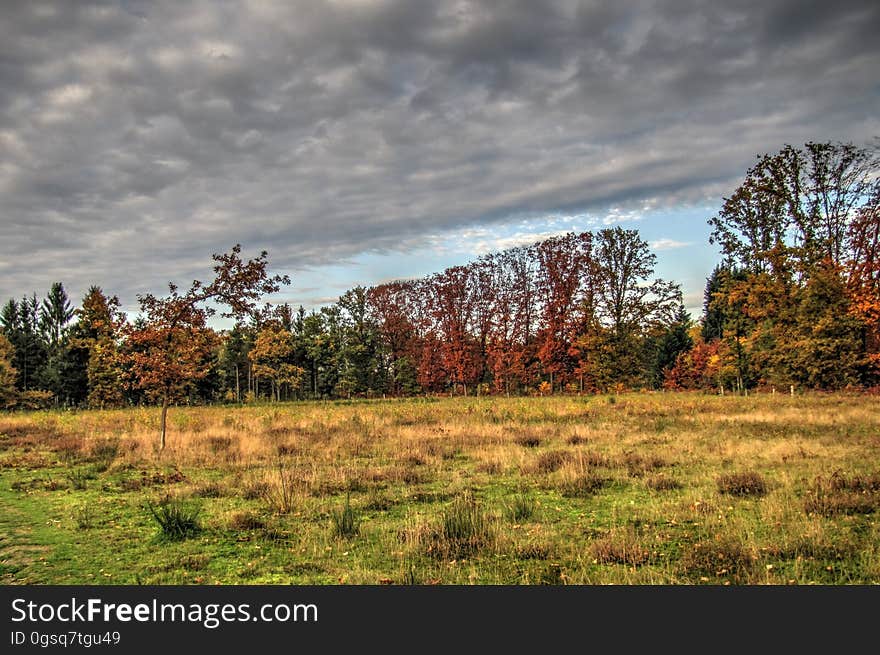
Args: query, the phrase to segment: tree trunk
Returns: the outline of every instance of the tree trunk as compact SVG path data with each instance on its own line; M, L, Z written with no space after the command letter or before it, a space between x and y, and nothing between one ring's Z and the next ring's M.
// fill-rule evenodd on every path
M168 397L167 393L163 398L163 402L162 406L160 423L161 427L161 431L160 452L164 450L166 443L166 420L169 403Z
M236 393L236 400L239 404L241 401L240 387L239 374L239 367L237 363L235 365Z

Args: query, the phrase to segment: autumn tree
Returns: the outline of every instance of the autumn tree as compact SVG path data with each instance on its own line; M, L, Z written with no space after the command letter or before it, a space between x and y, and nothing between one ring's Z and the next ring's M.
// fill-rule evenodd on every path
M736 386L743 389L753 384L792 383L824 387L851 384L852 358L870 362L877 322L871 318L871 307L880 306L878 287L871 281L872 253L876 251L876 209L880 195L880 161L873 150L846 143L808 143L802 148L786 146L776 154L759 156L757 163L748 170L741 185L726 199L719 213L708 220L713 229L710 241L720 246L727 267L739 270L742 279L729 279L715 294L714 309L728 313L724 316L726 356L737 371ZM861 334L861 354L851 353L855 333ZM838 315L837 328L819 317ZM869 380L871 365L862 368L862 382ZM834 378L831 369L851 371ZM848 324L852 316L860 326Z
M538 333L538 356L544 370L549 376L551 392L555 387L557 379L563 384L575 367L573 344L579 328L577 315L579 295L584 284L591 286L593 281L592 233L568 234L549 238L535 245L535 250L539 264L538 275L538 286L542 316L542 328Z
M847 237L847 250L848 256L844 263L843 272L850 301L850 311L864 326L865 374L867 383L876 384L880 378L880 190L879 188L859 210L849 226Z
M126 327L126 336L133 348L129 351L127 364L131 373L134 386L145 391L150 398L161 403L160 434L160 451L166 443L166 419L169 405L177 399L187 384L204 377L210 370L209 353L218 346L218 335L207 326L207 320L216 313L215 305L226 307L221 316L238 319L259 312L257 303L263 295L278 291L281 284L289 284L288 276L269 276L267 272L267 254L264 250L258 258L242 261L240 245L236 244L228 254L214 254L214 278L207 285L195 279L187 291L181 292L176 284L169 282L169 294L159 298L152 294L138 295L143 321L142 325L130 324Z
M253 364L253 375L260 379L264 379L269 381L273 401L280 401L285 389L298 389L301 385L305 370L291 362L295 352L294 335L279 322L270 322L259 331L253 345L247 356Z
M454 391L460 386L466 396L468 386L478 382L481 369L479 358L479 348L471 332L475 300L473 271L468 266L453 266L431 277L429 288L431 313L435 328L434 333L440 349L440 363ZM432 359L423 359L423 364L436 361Z
M416 376L419 358L419 336L417 322L417 297L415 281L396 281L370 288L367 292L367 309L372 322L377 326L379 343L379 355L383 361L380 367L387 375L386 387L392 394L413 393L416 389L417 383Z
M9 408L14 405L17 394L15 383L17 373L13 365L15 354L14 348L12 344L6 336L0 332L0 408Z

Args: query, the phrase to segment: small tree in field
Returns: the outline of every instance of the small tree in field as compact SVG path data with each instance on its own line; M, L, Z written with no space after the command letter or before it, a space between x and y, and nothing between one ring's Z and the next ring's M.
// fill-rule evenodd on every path
M217 344L217 334L207 327L207 319L218 311L208 303L227 307L221 316L239 319L258 313L257 303L263 295L278 291L281 285L290 283L288 276L269 276L267 272L267 254L264 250L258 258L244 261L240 257L241 247L237 243L228 254L214 254L214 279L206 285L196 279L185 293L181 293L175 284L169 282L169 294L161 298L148 294L138 296L142 316L140 321L126 327L128 350L126 362L134 386L144 391L150 399L162 402L160 451L166 444L166 419L169 406L189 384L206 376L210 369L210 352Z

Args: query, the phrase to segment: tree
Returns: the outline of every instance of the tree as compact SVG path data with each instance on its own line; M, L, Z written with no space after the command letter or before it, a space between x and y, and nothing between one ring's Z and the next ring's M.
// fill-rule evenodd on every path
M718 325L723 323L726 367L735 371L736 387L741 390L758 383L800 384L812 387L832 388L854 383L853 369L858 367L863 384L874 378L880 358L880 286L877 273L878 211L880 200L880 160L874 151L849 144L809 142L802 149L787 145L774 155L765 154L747 171L743 182L725 202L719 214L708 220L713 229L710 242L720 244L728 274L714 291L704 319L704 337L717 336Z
M62 393L75 404L87 402L89 406L102 408L120 406L123 401L123 384L121 362L118 354L120 331L125 321L125 316L119 309L119 301L116 296L108 297L99 286L91 286L84 297L81 307L75 310L76 321L69 330L66 354L62 371Z
M0 312L0 326L14 348L15 354L13 364L18 373L16 387L23 392L37 389L41 386L39 375L45 364L48 351L39 331L39 302L35 294L30 297L25 296L18 302L10 299Z
M706 282L703 303L703 315L701 323L701 336L704 342L709 342L720 339L724 336L724 326L726 318L723 308L723 296L725 276L731 271L718 264L713 270Z
M219 357L219 365L227 400L233 400L240 403L243 397L242 390L243 384L247 392L251 390L250 386L252 377L251 366L251 361L248 356L255 339L254 330L242 322L237 322L225 336Z
M397 281L370 288L367 292L368 313L373 323L378 327L379 353L382 360L380 367L386 372L387 380L384 386L393 394L414 393L417 385L416 379L419 357L419 342L416 322L417 284L412 281Z
M775 155L765 154L747 172L743 182L724 203L718 214L708 220L713 229L709 242L719 244L729 263L737 264L750 272L768 272L778 277L798 274L804 281L811 269L827 259L837 266L845 260L848 226L863 204L875 194L880 184L877 174L880 169L880 160L869 148L858 148L852 144L809 142L801 149L786 145Z
M598 233L594 260L596 329L596 353L603 353L606 359L599 366L606 371L603 375L612 382L631 386L643 381L646 368L644 345L643 341L648 330L659 325L667 325L675 321L675 312L681 305L681 291L679 285L659 279L652 279L656 258L637 231L617 227L602 230ZM601 328L607 328L608 335L600 335Z
M656 344L656 349L652 369L653 386L657 388L662 387L668 372L675 364L681 354L689 351L693 346L693 340L690 334L692 323L691 316L680 303L673 323L664 329Z
M67 325L74 316L76 311L71 306L66 292L61 282L54 282L46 298L41 302L39 325L44 339L52 349L57 348L60 344L65 335Z
M259 331L252 348L247 355L253 364L253 375L270 381L273 400L280 401L282 397L282 392L285 386L297 390L301 385L305 370L291 362L295 351L295 344L293 335L280 324L269 324Z
M583 283L592 283L592 233L573 234L569 233L564 235L547 239L534 246L539 263L538 284L542 313L542 328L538 333L538 347L537 354L544 370L550 376L550 392L554 390L557 381L563 385L575 367L572 346L579 327L577 313L579 296Z
M797 321L788 346L791 375L794 382L810 388L833 390L857 384L859 380L859 370L863 362L863 337L864 325L850 310L850 302L844 291L844 285L839 268L827 259L825 266L816 270L803 290L798 294Z
M278 291L281 284L289 284L289 277L279 275L269 276L267 272L267 252L263 251L258 258L244 262L240 256L241 248L237 243L228 254L214 254L214 277L207 285L196 279L185 293L180 293L176 284L169 282L169 295L160 298L152 294L138 295L143 321L141 326L131 325L126 326L127 339L136 347L128 355L128 363L135 387L144 390L151 398L161 402L160 450L164 449L166 442L166 419L169 406L179 395L186 384L204 377L210 370L209 354L217 345L219 338L207 325L207 319L217 312L210 303L226 307L221 316L238 319L258 314L257 303L263 295Z
M13 365L15 354L14 347L7 337L0 332L0 408L7 408L14 405L17 394L15 383L16 381L17 373Z
M68 388L65 377L69 371L68 324L75 314L62 283L55 282L40 306L39 319L39 331L46 350L45 362L38 374L40 386L52 392L56 402L68 400L66 392Z
M369 311L368 290L361 285L348 291L339 298L338 303L342 317L344 342L340 353L342 370L341 377L345 381L346 393L373 393L384 387L381 374L380 349L378 327Z
M851 301L850 312L865 325L864 346L866 361L866 382L873 385L880 376L880 189L877 189L869 200L859 210L849 227L847 238L848 257L844 265L847 292Z

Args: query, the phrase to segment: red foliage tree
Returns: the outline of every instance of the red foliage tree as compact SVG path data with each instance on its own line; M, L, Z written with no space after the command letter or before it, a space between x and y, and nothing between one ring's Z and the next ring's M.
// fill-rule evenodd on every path
M161 402L162 407L160 424L161 432L160 449L164 449L166 442L166 418L169 405L188 383L203 378L210 370L206 354L216 346L217 336L207 325L207 319L217 312L209 303L225 306L222 316L239 319L258 313L257 303L263 295L278 291L281 284L290 284L287 276L269 276L267 272L267 254L264 250L256 259L243 261L240 255L241 247L237 243L229 253L212 255L215 262L213 280L206 285L196 279L185 293L180 293L175 283L169 283L169 294L161 298L148 294L138 296L142 315L141 320L124 328L128 339L127 363L135 387L144 390L150 398Z

